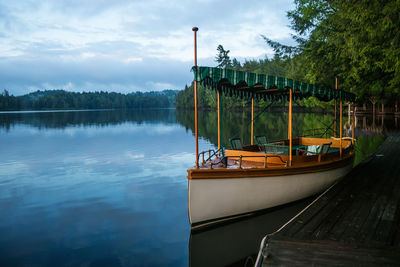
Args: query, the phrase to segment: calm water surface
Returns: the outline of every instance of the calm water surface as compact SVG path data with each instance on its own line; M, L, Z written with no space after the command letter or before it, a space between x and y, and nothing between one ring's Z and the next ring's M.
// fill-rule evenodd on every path
M191 130L193 124L190 112L170 110L148 110L144 111L98 111L22 113L0 113L0 216L0 266L222 266L230 264L241 266L253 260L261 239L265 234L273 231L304 207L310 200L294 203L249 219L197 233L191 233L187 215L187 190L186 169L194 164L194 137ZM200 150L208 149L216 140L213 113L204 113L200 119L201 135ZM284 122L285 114L278 114L274 117L266 116L263 121L270 121L257 126L256 131L266 131L275 125L275 131L271 131L271 138L284 138L287 127ZM298 121L307 120L308 124L329 123L332 115L311 115L309 119L299 114ZM232 123L226 126L226 137L238 129L236 121L242 121L244 115L225 114ZM298 132L304 129L295 125ZM247 132L243 138L248 138Z

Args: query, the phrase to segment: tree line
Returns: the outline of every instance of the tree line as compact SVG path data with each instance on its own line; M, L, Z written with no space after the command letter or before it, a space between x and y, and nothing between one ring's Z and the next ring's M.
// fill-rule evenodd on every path
M218 67L268 74L285 77L313 84L334 88L337 76L339 88L352 92L356 95L358 104L370 103L374 106L379 103L397 106L400 94L400 1L386 0L379 1L369 0L294 0L296 9L286 12L295 33L293 37L296 45L290 46L277 42L264 35L260 35L268 45L274 49L276 55L271 59L247 60L242 64L236 59L229 59L229 50L225 50L220 44L217 49L218 53L216 59ZM177 96L177 106L188 106L194 100L183 102L181 98L186 99L189 92L184 91ZM297 103L306 106L314 106L319 105L311 98ZM200 92L202 98L205 94L206 100L199 100L203 105L209 106L212 99L208 94Z
M52 90L38 91L21 96L16 96L10 95L8 91L4 90L0 95L0 110L46 110L69 109L114 109L137 108L168 108L173 107L177 90L166 90L158 92L153 91L149 92L137 92L126 94L111 92L69 92L62 90Z

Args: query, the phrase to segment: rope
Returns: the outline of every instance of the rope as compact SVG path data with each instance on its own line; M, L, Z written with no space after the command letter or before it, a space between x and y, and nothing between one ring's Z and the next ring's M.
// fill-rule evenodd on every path
M261 266L263 258L261 257L266 256L266 257L269 255L264 255L264 251L263 251L266 246L268 246L268 239L278 233L282 230L289 224L292 222L307 210L316 202L330 191L338 182L337 180L334 184L333 184L327 189L322 193L308 205L293 217L283 225L277 230L274 232L270 234L268 234L262 239L258 255L254 266L259 267Z
M323 136L327 134L328 130L334 130L332 128L333 124L334 126L335 120L333 119L331 124L328 126L322 122L320 122L324 125L323 126L327 127L323 134L321 135Z

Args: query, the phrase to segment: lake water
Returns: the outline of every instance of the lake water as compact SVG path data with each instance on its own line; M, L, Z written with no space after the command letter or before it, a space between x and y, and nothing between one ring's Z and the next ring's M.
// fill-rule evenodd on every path
M310 199L285 206L248 219L200 232L191 233L187 212L187 190L186 169L193 166L195 158L194 152L193 119L190 111L162 110L35 112L0 113L0 266L214 266L235 265L240 266L254 261L262 236L275 230L309 203ZM267 132L270 139L286 138L286 114L265 114L255 129L256 134ZM200 134L200 152L216 145L215 112L201 113L199 124ZM295 135L310 127L318 127L330 123L333 115L315 114L297 114L294 118ZM245 132L240 135L244 140L249 139L247 113L226 113L225 138L239 130Z

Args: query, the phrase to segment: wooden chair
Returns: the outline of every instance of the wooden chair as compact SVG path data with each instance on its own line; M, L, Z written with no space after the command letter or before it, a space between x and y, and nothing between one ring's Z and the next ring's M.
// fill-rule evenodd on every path
M243 146L240 138L234 138L230 140L231 148L234 150L243 150Z
M323 155L327 153L328 153L329 150L332 143L332 142L324 144L323 143L320 147L319 152L318 154L322 154Z
M255 142L256 140L257 145L262 146L268 143L267 141L267 137L265 136L254 136Z
M329 150L332 143L331 141L330 143L328 143L320 145L315 145L307 146L306 149L304 149L300 148L296 149L296 155L304 155L308 156L313 155L325 155Z
M260 151L264 151L265 153L280 154L288 154L288 147L286 146L285 145L283 141L278 141L270 143L269 144L268 140L266 136L255 136L254 138L258 146Z

